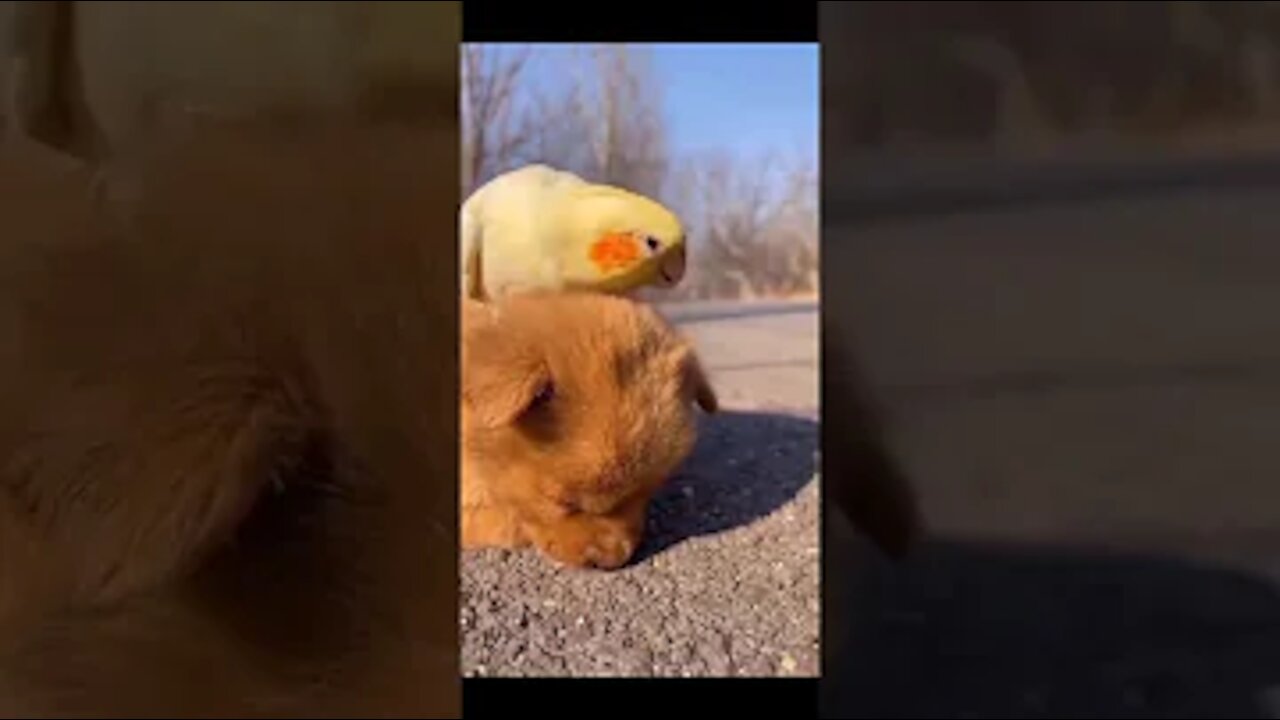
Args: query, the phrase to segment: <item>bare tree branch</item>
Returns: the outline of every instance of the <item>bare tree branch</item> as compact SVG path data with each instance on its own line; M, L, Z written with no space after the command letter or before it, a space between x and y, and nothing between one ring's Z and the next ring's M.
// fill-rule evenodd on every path
M530 56L530 52L526 47L508 55L490 46L465 45L462 52L463 179L464 190L468 192L509 162L512 156L528 142L531 130L528 124L513 117L513 107L518 87Z

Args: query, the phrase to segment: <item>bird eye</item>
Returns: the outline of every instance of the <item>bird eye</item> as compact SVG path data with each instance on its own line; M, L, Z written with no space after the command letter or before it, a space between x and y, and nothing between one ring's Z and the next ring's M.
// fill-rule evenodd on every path
M645 240L646 244L651 251L657 251L660 247L661 243L655 238L651 236L647 236Z

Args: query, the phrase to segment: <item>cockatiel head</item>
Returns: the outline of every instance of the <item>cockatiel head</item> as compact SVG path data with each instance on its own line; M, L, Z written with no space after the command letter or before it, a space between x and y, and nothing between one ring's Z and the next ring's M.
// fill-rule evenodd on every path
M614 186L584 183L569 189L569 202L565 203L567 227L565 253L562 259L566 285L571 286L620 291L646 285L669 288L683 280L686 267L685 231L679 218L663 205L642 195Z

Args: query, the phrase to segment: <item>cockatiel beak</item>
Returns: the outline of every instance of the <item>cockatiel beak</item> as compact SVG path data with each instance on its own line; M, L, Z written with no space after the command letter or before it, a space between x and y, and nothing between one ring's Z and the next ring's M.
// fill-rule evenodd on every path
M660 261L655 284L660 287L671 287L679 283L683 278L686 271L686 252L685 247L681 245L663 256Z

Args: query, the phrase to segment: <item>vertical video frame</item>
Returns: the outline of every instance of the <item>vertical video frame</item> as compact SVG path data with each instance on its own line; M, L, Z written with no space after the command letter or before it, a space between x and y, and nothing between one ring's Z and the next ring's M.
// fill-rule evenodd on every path
M820 671L819 342L818 43L465 43L461 49L462 191L460 262L463 292L461 394L461 667L468 678L589 677L639 678L816 677Z

